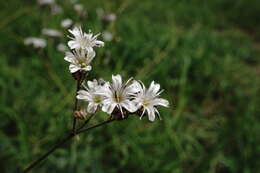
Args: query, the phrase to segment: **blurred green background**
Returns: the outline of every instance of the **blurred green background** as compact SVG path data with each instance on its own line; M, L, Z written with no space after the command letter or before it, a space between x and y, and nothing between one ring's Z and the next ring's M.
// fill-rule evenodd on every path
M160 83L164 90L162 97L167 98L171 104L170 108L159 108L163 120L150 123L145 116L141 121L136 117L131 117L127 120L110 124L94 130L88 134L82 134L78 140L72 140L45 160L33 171L38 173L49 172L80 173L84 172L99 173L137 172L144 173L255 173L260 171L260 142L259 138L260 126L260 58L260 1L256 0L141 0L91 0L77 1L83 5L84 14L78 15L71 1L55 1L62 10L53 15L53 7L40 7L36 1L22 0L0 1L0 116L0 172L18 172L68 133L72 125L72 111L75 88L75 83L68 70L68 63L63 60L65 54L57 50L57 45L68 41L68 31L60 26L61 20L68 18L81 25L86 32L89 28L95 33L106 31L113 35L112 41L105 41L105 47L96 49L97 53L89 79L102 77L108 81L112 74L120 73L126 79L132 76L143 81L147 85L153 80ZM48 46L40 50L24 44L24 39L31 36L45 38ZM52 28L61 31L64 36L60 38L51 38L41 34L42 28ZM93 123L100 121L108 116L100 113ZM112 21L103 18L115 13L116 19Z

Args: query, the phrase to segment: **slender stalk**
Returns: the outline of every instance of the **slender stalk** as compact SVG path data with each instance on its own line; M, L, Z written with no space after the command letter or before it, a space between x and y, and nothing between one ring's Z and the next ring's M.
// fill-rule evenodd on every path
M64 144L70 139L76 135L72 134L74 133L70 134L62 140L53 146L50 150L34 161L23 171L23 173L27 173L28 172L36 166L43 160L56 150L58 148Z
M94 112L93 114L91 114L89 118L86 120L85 121L77 130L77 131L81 130L84 126L85 128L85 126L92 118L95 114Z
M77 93L80 89L81 81L81 79L78 79L77 82L76 92L75 96L75 100L74 104L73 113L78 110L78 99L76 98L77 94ZM77 120L75 116L73 119L73 129L72 130L75 135L76 132L76 126Z
M103 121L103 122L98 124L85 129L79 130L75 133L78 134L88 131L92 129L106 124L112 122L116 120L117 119L109 119L105 121Z
M72 133L67 136L62 140L53 146L51 149L41 156L36 160L31 163L23 172L24 173L26 173L30 171L36 166L43 160L49 156L51 154L58 148L60 147L68 141L78 134L89 131L90 130L98 127L109 123L115 120L116 119L109 119L100 123L85 129L81 130L76 130L76 132L74 133Z

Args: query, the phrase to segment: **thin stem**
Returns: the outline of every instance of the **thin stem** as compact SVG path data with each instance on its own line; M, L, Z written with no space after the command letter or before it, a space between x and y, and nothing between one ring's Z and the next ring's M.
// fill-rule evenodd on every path
M70 139L75 136L74 134L70 134L62 140L56 144L47 152L40 157L36 160L31 163L23 172L23 173L27 173L28 172L41 162L43 160L56 150L58 148L68 141Z
M96 125L90 127L85 129L79 130L75 133L78 134L79 134L87 131L92 129L106 124L116 120L117 119L109 119L105 121Z
M75 99L73 111L73 113L78 110L78 99L76 98L77 94L77 92L80 90L81 80L80 78L78 81L77 79L77 86L76 90ZM72 130L75 135L76 132L76 127L77 119L78 118L74 117L73 122L73 129Z
M43 160L46 158L58 148L60 147L77 134L78 134L89 131L90 130L98 127L109 123L110 122L114 121L116 119L109 119L100 123L90 127L82 130L78 130L74 133L69 134L69 135L62 140L56 144L48 151L36 160L31 163L23 172L24 173L26 173L30 171L36 166Z
M91 114L89 118L77 129L77 131L82 129L84 126L85 128L85 126L92 118L95 114L94 112L93 114Z

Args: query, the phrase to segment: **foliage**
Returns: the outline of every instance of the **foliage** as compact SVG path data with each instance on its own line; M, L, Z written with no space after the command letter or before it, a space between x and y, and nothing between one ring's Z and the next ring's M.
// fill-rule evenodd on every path
M40 8L35 2L11 0L0 2L1 7L0 16L0 112L1 116L0 127L0 172L16 172L49 148L71 129L72 119L71 112L75 89L75 84L68 70L68 64L63 60L64 54L56 50L58 40L48 38L48 46L41 51L25 46L23 42L24 37L41 35L41 29L45 27L63 30L64 34L68 34L66 30L60 28L60 21L66 17L82 23L84 29L90 29L95 32L107 30L114 34L114 40L106 43L105 47L99 50L93 65L95 69L88 78L102 76L106 79L110 79L111 75L119 73L128 78L132 76L147 82L154 80L160 83L165 90L162 95L172 103L169 109L161 108L162 121L151 123L144 117L142 121L132 116L126 121L111 124L80 136L78 140L71 141L52 155L37 168L34 172L91 172L95 173L130 172L178 172L220 173L255 172L259 171L259 130L260 99L259 28L259 15L260 7L258 1L234 0L207 1L147 0L82 1L88 12L88 19L80 19L67 1L58 2L63 8L63 14L52 16L49 8ZM107 12L116 13L117 19L105 28L96 15L96 8L102 8ZM100 114L100 121L107 115Z

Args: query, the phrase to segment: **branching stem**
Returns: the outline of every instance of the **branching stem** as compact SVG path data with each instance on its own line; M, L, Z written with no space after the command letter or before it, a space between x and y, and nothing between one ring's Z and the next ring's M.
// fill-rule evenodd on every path
M23 172L24 173L26 173L30 171L36 166L43 160L49 156L51 154L58 148L60 147L75 136L81 133L86 132L90 130L101 126L109 123L114 121L116 119L109 119L107 120L102 122L98 124L97 124L85 129L82 129L83 127L81 127L75 130L75 133L71 133L62 140L56 144L48 151L37 159L30 164ZM85 126L87 123L84 123L84 127Z

